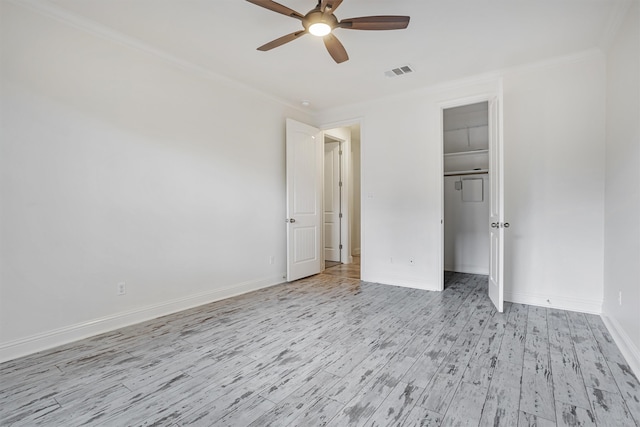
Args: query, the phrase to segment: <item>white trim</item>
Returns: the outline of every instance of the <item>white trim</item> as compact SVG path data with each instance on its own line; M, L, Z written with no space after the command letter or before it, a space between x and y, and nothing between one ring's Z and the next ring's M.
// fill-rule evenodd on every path
M444 110L457 107L465 106L482 102L489 102L498 95L498 88L497 84L499 83L500 79L496 79L496 89L482 92L474 95L454 98L445 100L438 102L438 106L440 109L441 119L444 112ZM440 123L440 127L442 131L440 136L444 137L443 128L443 123Z
M597 300L574 298L549 295L545 295L522 292L512 292L505 289L504 300L516 303L564 310L601 315L602 311L602 300Z
M632 0L625 0L616 3L608 18L607 22L604 29L601 34L598 45L605 53L610 48L618 33L633 2Z
M370 280L362 279L363 281L376 283L386 285L403 287L423 290L440 292L441 291L438 287L438 285L430 284L425 282L414 280L408 280L403 278L390 276L389 275L385 276L377 276L376 281Z
M569 54L545 59L540 61L519 65L509 67L499 70L500 73L503 77L512 73L519 73L536 71L541 69L558 67L567 63L574 63L583 61L592 57L604 57L603 51L597 48L591 48L589 49Z
M357 117L355 118L347 119L323 124L318 126L321 130L326 131L339 128L347 127L351 127L355 125L360 125L362 134L363 117Z
M219 74L150 45L136 38L124 34L90 19L80 16L52 3L35 0L6 0L9 2L49 17L75 28L102 38L155 56L171 63L185 70L197 73L206 78L218 79L261 95L274 101L299 111L315 116L329 110L351 106L367 105L372 101L366 101L328 107L320 111L311 112L302 108L298 105L224 75ZM479 84L492 81L507 73L529 69L551 66L568 61L575 61L591 55L595 52L602 54L615 37L632 2L628 0L628 3L621 3L612 11L599 42L600 48L593 48L578 52L546 59L536 62L496 69L483 73L449 81L441 81L398 93L375 98L374 101L414 95L419 96L436 92L447 91L474 84Z
M7 0L8 2L48 17L81 31L111 42L117 43L128 48L136 50L163 60L185 71L194 73L206 79L217 80L228 85L234 85L238 88L251 92L298 111L310 114L310 112L298 105L224 75L216 73L210 70L150 45L137 38L127 35L90 19L77 15L51 3L37 0Z
M438 256L438 263L441 271L460 271L448 268L445 264L445 228L444 224L445 216L444 189L445 178L444 175L444 111L447 109L484 102L490 103L492 99L499 98L499 108L502 104L502 77L498 77L495 81L496 86L495 90L488 90L471 95L460 97L445 99L437 103L439 121L439 175L440 183L439 187L440 215L441 219L439 231L439 238L440 246ZM462 266L466 273L489 275L490 271L488 265L486 270L480 270L470 266ZM445 290L444 275L440 274L438 280L439 291ZM502 142L502 129L503 125L502 116L500 113L498 134Z
M324 144L326 145L328 137L339 144L339 149L341 153L339 157L340 177L341 184L340 191L341 216L339 220L340 224L340 239L339 243L342 247L340 250L340 262L344 264L349 264L353 262L351 254L351 220L352 204L350 202L352 196L351 169L351 138L350 136L351 130L349 125L340 127L322 130L324 138ZM331 133L331 131L349 129L349 136L345 139L338 135ZM324 218L322 219L323 229L322 235L324 240L325 235L324 230ZM325 160L323 157L323 174L325 170ZM324 184L325 180L323 178L323 197L325 192ZM325 245L323 242L322 251L324 257L324 251Z
M503 70L496 70L485 73L471 76L459 79L428 84L409 90L386 95L370 100L335 106L326 108L313 114L315 118L322 117L333 111L355 108L368 108L371 104L385 101L401 99L410 99L421 98L432 95L447 94L457 90L475 86L494 84L498 82L502 77Z
M489 272L488 267L484 266L484 267L480 266L466 265L450 266L444 265L444 271L453 272L472 274L483 275L488 276Z
M91 320L81 323L60 328L0 344L0 363L34 353L128 326L217 301L282 283L282 274L279 276L240 283L235 285L198 294L180 298Z
M353 214L353 204L349 203L355 195L353 192L353 174L351 157L351 137L349 137L345 150L345 155L342 160L346 162L348 157L348 163L343 163L345 173L347 184L342 188L347 190L343 192L343 213L347 213L343 216L346 232L342 233L342 237L345 241L343 245L344 252L343 253L346 257L346 264L353 264L353 250L351 247L351 238L353 231L351 224L351 217ZM363 171L362 167L363 161L363 153L362 148L364 139L364 119L360 117L335 122L327 123L318 126L324 133L333 129L348 128L358 125L360 129L360 142L361 146L360 159L361 168L360 175L361 188L359 193L361 207L360 216L360 238L361 248L364 244L364 240L363 233L365 221L365 213L362 182ZM362 275L366 264L361 254L359 247L357 255L361 257L360 267ZM338 137L328 134L334 138Z
M615 318L608 316L602 315L601 318L622 354L637 378L640 378L640 351L633 342Z
M352 263L351 246L352 226L351 221L353 205L351 202L353 195L352 173L351 150L351 129L347 128L349 131L349 138L341 143L341 149L343 153L340 157L341 167L341 179L342 183L341 192L341 212L342 212L340 237L342 248L340 252L343 263L348 264Z
M446 93L460 89L477 85L490 84L501 81L505 77L512 73L519 73L554 67L567 63L579 62L594 56L604 57L604 52L598 48L591 48L581 51L559 56L549 58L534 62L500 68L483 73L448 81L439 81L409 90L383 96L366 101L357 102L329 107L313 113L314 118L321 117L328 114L333 111L337 111L354 108L366 108L373 102L377 103L389 100L402 99L413 99L441 93Z

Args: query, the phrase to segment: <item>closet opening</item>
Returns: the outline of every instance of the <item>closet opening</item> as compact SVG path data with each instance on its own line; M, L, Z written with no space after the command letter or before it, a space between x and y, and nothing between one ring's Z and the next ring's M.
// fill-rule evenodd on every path
M490 232L488 228L490 213L489 158L489 102L480 102L443 110L443 165L444 177L443 181L444 215L444 265L445 283L447 274L462 273L488 275L490 264Z

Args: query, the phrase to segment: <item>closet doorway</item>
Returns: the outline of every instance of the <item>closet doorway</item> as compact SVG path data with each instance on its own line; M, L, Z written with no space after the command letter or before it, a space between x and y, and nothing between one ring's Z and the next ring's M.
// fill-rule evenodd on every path
M502 87L497 94L469 101L442 106L443 189L442 220L442 253L443 276L445 271L488 275L488 295L498 312L502 312L504 305L504 233L510 224L504 220L504 173L502 133Z
M444 215L444 271L488 275L490 263L490 231L488 226L490 221L489 141L489 101L443 109L443 163L444 177L443 181Z

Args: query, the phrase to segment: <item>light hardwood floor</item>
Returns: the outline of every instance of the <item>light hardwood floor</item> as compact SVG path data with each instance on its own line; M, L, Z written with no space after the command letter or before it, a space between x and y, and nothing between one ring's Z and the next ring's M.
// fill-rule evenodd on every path
M119 330L0 365L0 425L101 426L157 425L168 426L320 426L397 426L479 425L494 426L637 426L640 421L640 387L598 316L507 303L505 314L496 313L486 295L486 276L446 274L447 289L440 293L370 283L323 274L289 284L280 285Z
M326 268L323 273L325 274L342 277L346 277L354 279L360 279L360 256L353 256L353 262L350 264L343 264L335 262L326 262Z

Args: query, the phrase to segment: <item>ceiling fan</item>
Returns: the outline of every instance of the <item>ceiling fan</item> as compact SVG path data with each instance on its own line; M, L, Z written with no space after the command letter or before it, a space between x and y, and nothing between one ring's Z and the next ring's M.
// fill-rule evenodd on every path
M349 59L347 52L341 42L332 34L333 30L339 28L357 30L391 30L408 28L410 16L372 16L344 19L339 21L333 13L344 0L319 0L316 7L304 15L274 1L268 0L246 0L252 3L278 13L300 20L304 29L280 37L257 48L261 51L267 51L294 40L308 33L322 38L329 53L337 63L341 63Z

